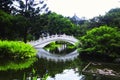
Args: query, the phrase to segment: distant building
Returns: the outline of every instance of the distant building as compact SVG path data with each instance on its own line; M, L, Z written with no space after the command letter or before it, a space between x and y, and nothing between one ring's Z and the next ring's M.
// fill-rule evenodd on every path
M80 24L81 22L85 21L85 17L79 18L75 13L74 15L71 19L72 22L76 24Z
M71 18L76 21L80 21L81 20L75 13L74 16Z

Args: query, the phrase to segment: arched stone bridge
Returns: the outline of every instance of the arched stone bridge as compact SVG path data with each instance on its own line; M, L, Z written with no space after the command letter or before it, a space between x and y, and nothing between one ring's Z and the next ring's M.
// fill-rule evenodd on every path
M56 35L58 34L50 36L49 36L41 38L37 39L39 40L34 41L30 41L29 44L30 44L34 47L37 48L42 48L49 44L50 43L54 41L65 41L70 43L74 45L79 41L79 40L72 36L64 35L66 34L60 35Z

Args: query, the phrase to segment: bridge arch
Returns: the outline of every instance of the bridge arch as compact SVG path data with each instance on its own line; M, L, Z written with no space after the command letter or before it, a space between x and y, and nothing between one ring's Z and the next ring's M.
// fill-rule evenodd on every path
M79 40L72 36L70 36L63 34L65 35L54 35L41 38L37 39L39 40L28 42L32 45L34 46L32 47L38 48L42 48L54 41L65 41L70 43L74 45L78 42L79 42Z

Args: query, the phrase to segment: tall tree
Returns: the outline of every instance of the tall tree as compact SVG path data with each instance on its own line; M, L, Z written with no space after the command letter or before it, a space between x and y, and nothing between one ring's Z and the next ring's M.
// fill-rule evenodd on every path
M10 35L12 32L12 24L13 16L12 16L9 14L1 10L0 11L0 38L3 39L8 39L11 38L11 35ZM8 37L9 37L9 38L8 38Z
M47 4L45 4L43 3L45 2L40 0L37 4L35 0L17 0L18 4L19 2L18 8L16 12L18 14L20 14L26 18L25 20L26 24L24 26L24 42L28 41L27 40L27 35L32 28L35 21L36 15L37 17L40 13L44 12L48 13L46 12L50 12L48 10Z
M116 9L112 9L107 13L105 14L107 15L105 15L103 20L107 25L115 27L113 26L118 27L120 28L120 8L114 8Z
M8 13L11 13L11 11L13 8L13 6L12 5L14 0L0 0L0 10L2 10Z
M55 33L61 34L65 34L63 33L70 34L74 33L73 29L74 31L74 27L76 27L75 24L74 24L70 21L71 20L67 18L62 16L62 15L57 14L53 12L51 13L46 15L46 14L41 15L41 17L38 22L41 22L43 27L42 28L42 32L52 34L57 34ZM37 28L36 31L38 29L38 31L41 31Z
M90 23L90 28L98 27L101 26L106 25L114 27L119 27L120 29L120 8L114 8L116 9L112 9L109 11L103 16L98 16L91 19L90 20L89 25Z

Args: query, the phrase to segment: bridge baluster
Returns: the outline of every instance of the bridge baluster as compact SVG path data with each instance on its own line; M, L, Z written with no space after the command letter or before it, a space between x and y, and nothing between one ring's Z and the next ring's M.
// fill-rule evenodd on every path
M77 41L78 43L78 40L73 36L69 36L65 34L61 35L56 34L54 35L49 36L49 35L46 37L39 38L38 40L29 42L29 43L35 47L39 47L42 48L46 45L53 41L61 40L66 41L74 45Z

